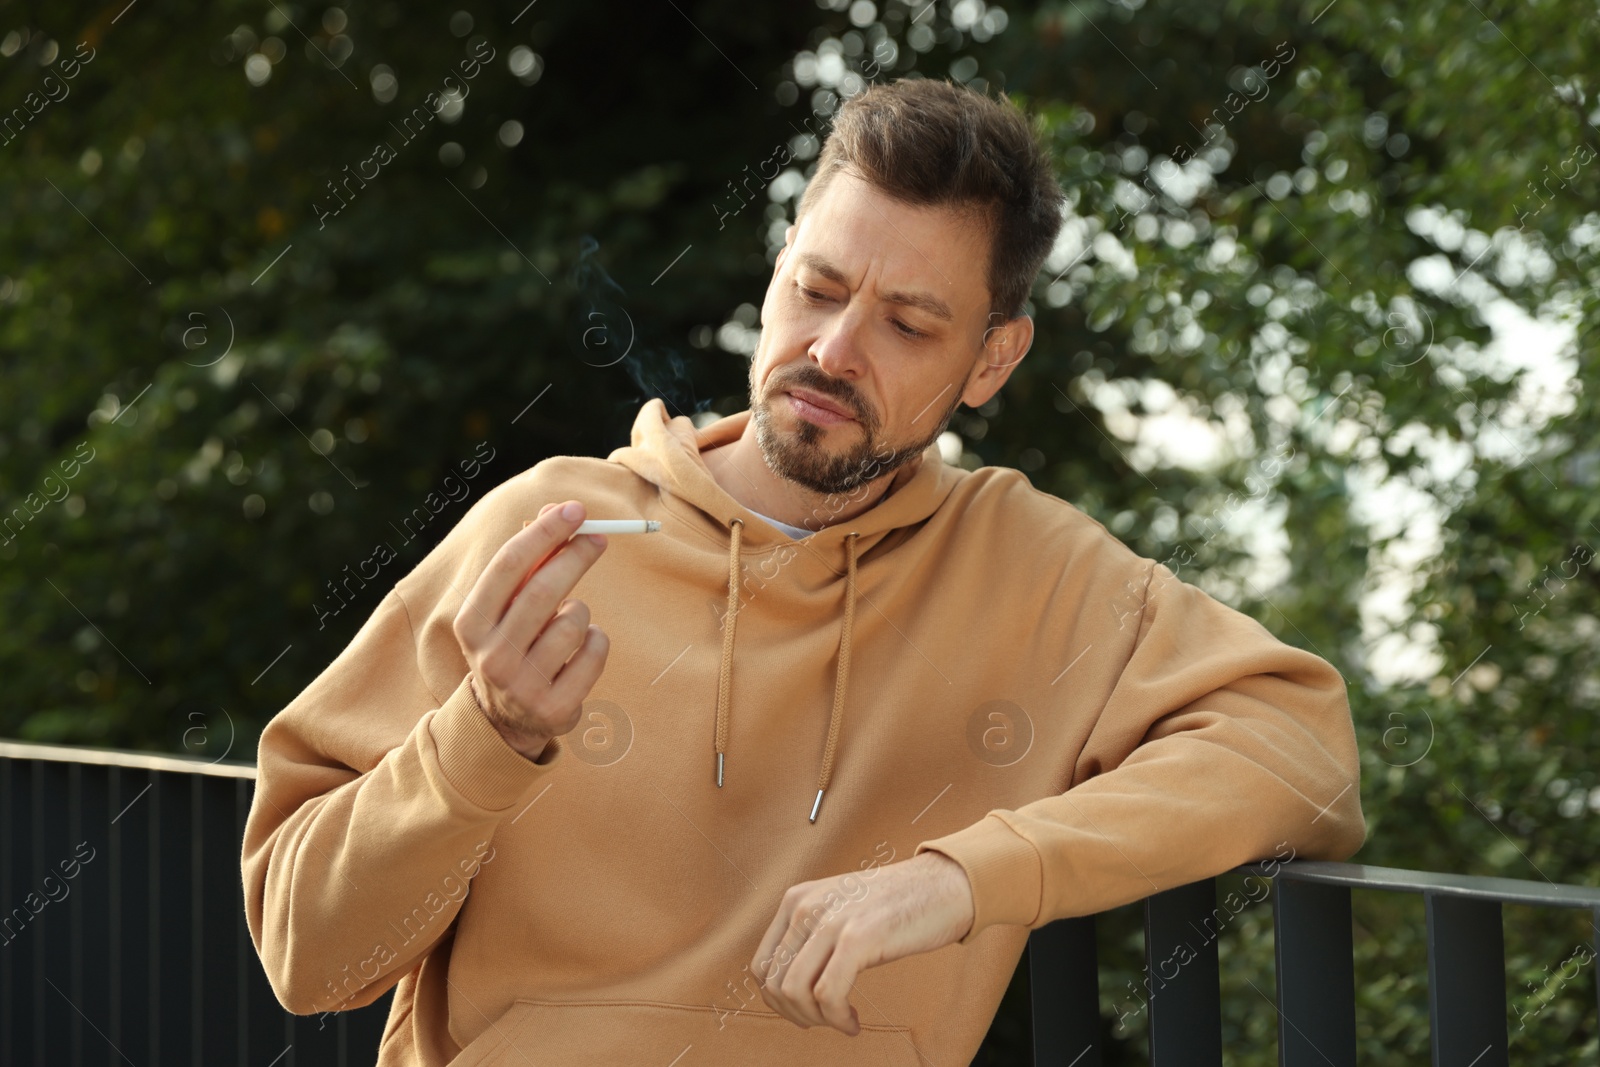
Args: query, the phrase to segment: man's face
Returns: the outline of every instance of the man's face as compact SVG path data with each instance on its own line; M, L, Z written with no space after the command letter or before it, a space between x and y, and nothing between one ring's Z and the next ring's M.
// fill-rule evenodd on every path
M775 474L823 494L845 493L912 460L937 439L961 401L977 407L996 392L1032 339L1031 320L1021 316L991 330L986 270L990 252L988 226L980 217L947 207L907 206L847 172L837 174L798 225L790 227L762 307L763 330L750 370L750 405L761 454Z

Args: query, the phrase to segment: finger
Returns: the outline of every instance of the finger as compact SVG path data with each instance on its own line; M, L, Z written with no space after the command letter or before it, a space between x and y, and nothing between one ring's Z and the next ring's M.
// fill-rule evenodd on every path
M759 988L765 1003L782 1017L802 1028L809 1028L810 1024L798 1012L781 989L781 984L788 967L793 963L795 957L786 944L781 943L775 948L772 958L772 968L776 973L774 977Z
M553 508L558 505L554 502L543 504L538 513L538 517L541 518ZM533 524L534 520L528 520L524 519L521 527L524 529Z
M602 674L609 650L609 639L599 627L590 624L582 644L556 676L550 690L550 699L560 706L570 703L580 705Z
M579 600L568 599L564 601L524 652L522 658L543 683L541 689L551 686L564 665L579 649L585 641L590 623L590 613L586 604Z
M536 691L541 693L550 686L565 660L580 646L588 623L587 606L578 601L563 598L563 589L569 593L577 578L568 576L555 583L542 583L526 596L518 595L478 648L487 672L507 691L518 686L523 674L530 671L537 675L540 683ZM579 574L589 563L574 569L571 553L598 555L598 547L584 544L586 537L558 548L546 566L553 567L556 576Z
M543 566L556 549L552 549L550 553L539 559L520 579L511 595L513 601L520 592L535 570ZM552 502L542 506L539 512L539 518L543 518L551 509L557 507L558 503ZM523 530L532 525L538 520L523 520Z
M834 951L834 932L825 927L814 932L796 955L779 984L781 999L791 1012L808 1026L827 1026L831 1024L824 1015L817 1001L815 986Z
M792 1007L782 992L781 985L787 969L794 961L794 954L788 945L781 942L760 959L761 967L756 973L761 982L758 988L764 1002L774 1011L794 1024L803 1028L809 1026Z
M791 902L792 890L784 895L772 920L764 933L751 964L751 970L763 986L780 979L782 967L776 958L778 946L788 929L793 910Z
M832 953L818 978L811 987L819 1010L827 1025L853 1036L859 1033L860 1027L858 1015L848 998L857 977L862 969L860 957L847 949L844 938L834 938Z
M585 624L577 639L577 647L559 674L547 677L529 660L520 666L526 666L506 688L510 695L507 706L516 710L511 716L524 726L553 736L569 733L576 727L582 712L584 702L603 671L610 641L599 627ZM573 601L563 607L575 609L562 617L587 619L587 609L581 602Z
M767 980L762 989L764 999L772 1008L797 1025L804 1027L821 1024L820 1015L814 1013L809 1016L797 1001L791 983L794 969L811 944L816 929L815 908L808 908L808 883L802 883L785 893L782 912L783 926L776 931L777 941L770 951L770 957L765 957Z
M496 553L467 595L457 626L457 636L470 648L483 648L489 636L505 616L515 590L522 582L525 575L570 538L585 514L582 503L570 501L564 507L551 510L508 540ZM559 596L551 600L540 617L541 621L553 611Z
M500 630L517 645L519 652L532 648L563 600L571 594L577 583L604 551L605 546L590 535L583 535L561 545L529 575L519 591L515 593L499 624ZM563 659L550 664L550 674L558 670ZM565 652L569 656L576 646L575 641Z

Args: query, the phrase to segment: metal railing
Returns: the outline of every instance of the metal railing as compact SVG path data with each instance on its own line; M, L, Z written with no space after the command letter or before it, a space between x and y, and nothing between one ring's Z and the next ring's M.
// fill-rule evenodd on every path
M200 1067L235 1064L259 1067L352 1067L374 1062L393 992L364 1008L325 1016L292 1016L279 1006L248 936L240 871L241 842L254 786L255 766L115 751L0 742L0 1059L5 1067L152 1064Z
M1239 866L1234 873L1271 878L1280 1067L1354 1067L1358 1062L1351 889L1420 893L1424 900L1432 1054L1434 1067L1509 1067L1507 1004L1502 904L1588 910L1592 928L1600 932L1600 889L1489 877L1476 877L1327 862L1297 861ZM1145 964L1151 974L1182 945L1193 956L1150 996L1147 1022L1152 1067L1222 1067L1221 1001L1216 938L1194 950L1191 935L1213 917L1217 904L1214 878L1154 894L1145 901ZM1101 1059L1095 916L1056 921L1031 933L1029 947L1035 1067L1099 1067Z
M140 1063L207 1067L227 1063L275 1067L352 1067L374 1061L393 993L363 1008L321 1016L294 1016L278 1005L248 936L239 868L241 842L256 777L252 764L0 741L0 1059L5 1067ZM1319 862L1250 864L1234 872L1272 880L1280 1067L1355 1067L1356 1025L1351 889L1420 893L1424 898L1434 1065L1508 1067L1503 903L1586 910L1600 919L1600 889ZM1144 954L1152 975L1183 946L1189 955L1148 997L1147 1024L1152 1067L1221 1067L1222 1019L1217 937L1194 949L1191 936L1218 912L1215 878L1154 894L1144 902ZM1100 1067L1102 1024L1095 915L1054 922L1031 933L1028 954L1036 1067Z

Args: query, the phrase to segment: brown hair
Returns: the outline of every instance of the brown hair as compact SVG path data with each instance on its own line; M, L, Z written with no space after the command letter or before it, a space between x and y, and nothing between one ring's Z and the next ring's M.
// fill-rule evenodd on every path
M1027 116L1002 93L998 100L947 80L904 78L870 87L842 103L819 157L817 168L797 207L796 222L818 201L834 174L846 169L888 195L911 205L948 206L977 211L990 221L991 248L987 277L992 312L1009 319L1022 313L1037 274L1060 230L1062 194L1047 152Z

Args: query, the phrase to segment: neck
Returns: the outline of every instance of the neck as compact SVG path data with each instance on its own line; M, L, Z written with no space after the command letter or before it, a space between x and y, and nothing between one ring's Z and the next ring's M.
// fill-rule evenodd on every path
M732 442L702 453L702 457L716 483L743 507L786 523L814 530L851 519L869 510L886 496L897 471L890 471L845 493L820 493L776 475L767 465L756 440L754 419L747 423L741 436Z

